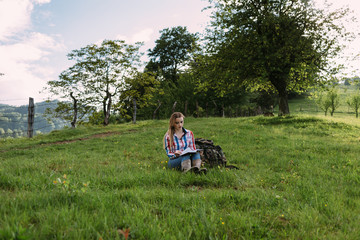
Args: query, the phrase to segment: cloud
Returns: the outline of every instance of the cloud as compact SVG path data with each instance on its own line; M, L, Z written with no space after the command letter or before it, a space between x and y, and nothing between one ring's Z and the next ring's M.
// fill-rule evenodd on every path
M152 36L154 32L154 29L150 28L146 28L130 36L125 36L120 34L116 35L115 39L123 40L127 43L129 44L133 44L137 42L144 42L145 44L150 41L152 40Z
M154 31L152 28L147 28L137 33L132 36L132 41L137 42L148 42L152 39L151 36L153 35Z
M52 1L50 0L34 0L33 2L41 5L42 4L49 3Z
M35 5L40 5L52 2L49 0L0 0L0 41L10 40L9 38L20 33L25 30L31 27L31 14Z
M0 93L1 99L27 98L29 96L39 96L38 93L45 85L46 81L53 79L55 72L54 68L46 65L49 63L49 56L54 52L66 48L54 38L45 34L37 33L31 33L22 40L12 44L0 45L0 71L6 75L0 77Z
M49 65L50 57L56 52L65 50L65 46L62 42L60 37L55 35L48 35L43 33L31 31L31 14L35 5L49 3L51 0L0 0L0 72L6 74L0 77L0 91L1 101L8 104L17 105L27 103L19 102L7 102L2 100L16 99L20 99L24 98L26 102L29 96L40 96L38 93L45 85L47 81L53 79L55 74L55 69Z
M123 40L127 43L129 44L133 44L137 42L142 42L145 44L140 48L140 52L142 52L144 53L149 49L153 47L155 40L156 34L154 34L154 29L150 28L145 28L147 29L142 29L142 30L128 37L129 36L125 36L118 34L116 37L116 39ZM148 58L146 54L145 54L141 57L141 61L144 63L148 61Z
M19 0L2 0L0 3L0 41L8 40L9 37L24 30L30 26L30 22L31 12L33 8L33 4L29 1Z

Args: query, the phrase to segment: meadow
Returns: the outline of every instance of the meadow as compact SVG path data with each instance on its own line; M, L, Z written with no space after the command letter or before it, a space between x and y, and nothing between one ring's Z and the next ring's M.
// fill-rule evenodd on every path
M166 156L162 147L162 139L168 124L166 120L141 121L136 124L111 125L106 127L82 126L75 130L67 129L37 136L31 139L22 138L0 140L0 239L200 239L360 239L360 147L360 127L355 118L347 123L330 117L326 118L297 114L287 117L213 118L185 118L185 127L193 131L195 136L210 139L222 147L229 163L238 166L238 170L219 167L209 169L207 175L184 174L166 168Z

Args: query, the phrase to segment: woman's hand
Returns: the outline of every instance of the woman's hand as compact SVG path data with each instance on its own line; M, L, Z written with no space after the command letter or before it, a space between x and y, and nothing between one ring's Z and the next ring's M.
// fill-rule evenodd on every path
M180 156L181 155L181 151L180 150L176 150L174 154L176 155L176 157Z

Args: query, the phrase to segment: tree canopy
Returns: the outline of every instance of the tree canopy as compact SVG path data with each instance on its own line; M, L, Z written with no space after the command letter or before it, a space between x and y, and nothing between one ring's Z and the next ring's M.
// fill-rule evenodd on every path
M68 54L69 60L74 60L75 64L59 76L59 80L47 82L54 94L62 94L75 102L80 100L84 106L90 104L95 107L102 104L102 109L104 116L104 125L108 124L112 107L119 99L121 92L124 88L126 79L132 77L137 71L140 61L140 54L139 49L143 43L136 43L133 45L127 44L122 40L104 40L100 45L92 44L78 50L74 50Z
M189 33L186 27L178 26L171 28L166 28L160 31L161 35L159 39L155 41L156 46L152 49L153 50L149 49L149 54L150 60L147 66L148 71L158 72L159 71L165 79L170 80L175 84L177 80L177 76L179 68L183 66L191 57L193 52L194 52L198 49L197 42L198 38L196 34Z
M329 65L329 60L338 54L341 49L339 38L346 36L344 30L337 20L343 18L347 11L343 10L329 13L314 7L310 0L220 0L214 1L210 0L214 9L211 26L209 29L207 39L209 44L208 53L213 59L215 71L223 76L224 82L231 82L258 90L275 91L279 97L279 115L285 115L290 113L288 105L288 92L292 90L299 91L321 80L320 74L331 74L334 69ZM210 84L222 84L214 82Z

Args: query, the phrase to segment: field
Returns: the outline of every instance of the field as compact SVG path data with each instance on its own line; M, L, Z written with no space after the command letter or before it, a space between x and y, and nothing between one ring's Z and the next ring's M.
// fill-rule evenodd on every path
M181 173L166 168L166 156L162 147L162 138L167 126L167 121L142 121L135 125L126 124L103 127L81 127L75 130L68 129L37 136L32 139L3 139L0 144L0 239L127 239L188 239L360 239L360 150L359 145L360 127L356 124L345 123L329 117L323 118L297 115L283 118L276 117L226 118L185 118L185 127L193 130L195 136L210 139L222 147L230 164L237 165L239 170L212 167L205 176Z

